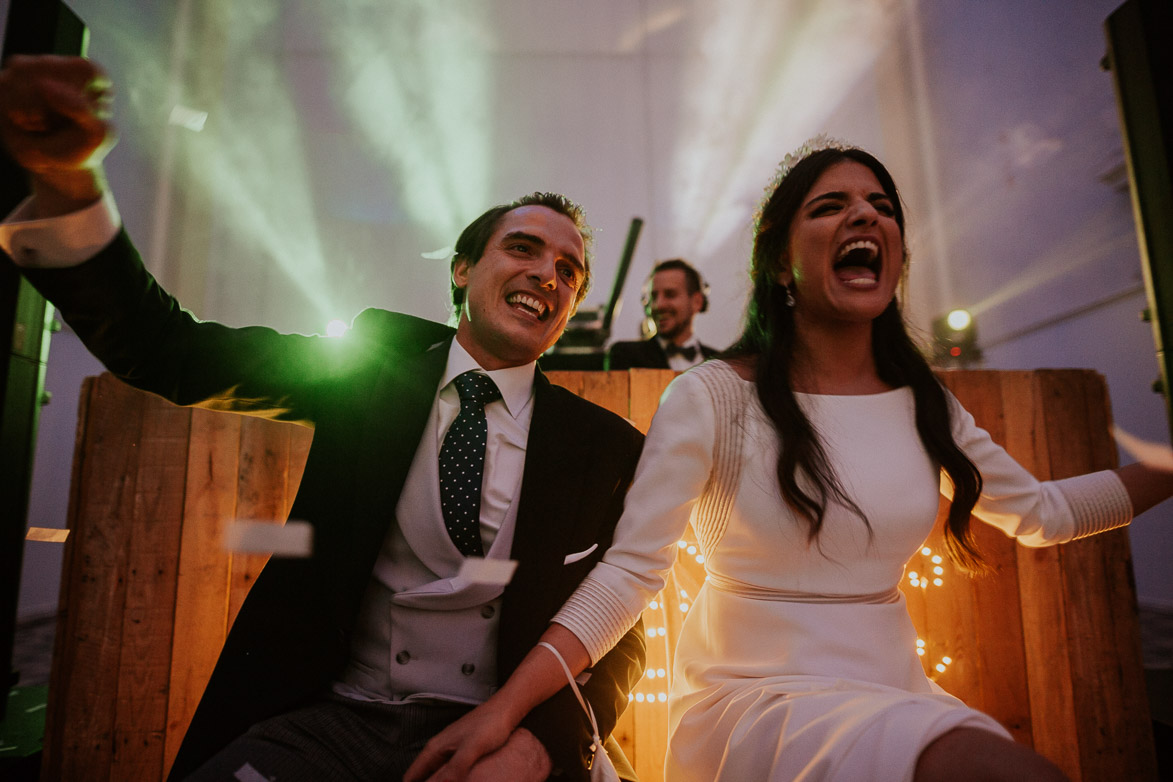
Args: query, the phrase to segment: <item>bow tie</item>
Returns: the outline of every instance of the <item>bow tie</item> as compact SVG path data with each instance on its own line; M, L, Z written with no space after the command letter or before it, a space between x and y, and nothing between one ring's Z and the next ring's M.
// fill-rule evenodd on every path
M664 348L665 355L670 358L675 355L679 355L686 360L691 361L695 359L697 351L696 346L680 346L674 343L668 343Z

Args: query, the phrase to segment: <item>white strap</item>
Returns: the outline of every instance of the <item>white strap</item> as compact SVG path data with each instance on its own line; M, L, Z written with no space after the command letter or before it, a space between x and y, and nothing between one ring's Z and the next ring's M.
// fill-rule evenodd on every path
M537 645L547 649L553 653L569 681L572 691L589 718L592 731L592 738L594 743L591 747L592 752L596 752L602 748L602 743L593 711L583 697L575 680L559 651L552 645L544 641L539 641Z

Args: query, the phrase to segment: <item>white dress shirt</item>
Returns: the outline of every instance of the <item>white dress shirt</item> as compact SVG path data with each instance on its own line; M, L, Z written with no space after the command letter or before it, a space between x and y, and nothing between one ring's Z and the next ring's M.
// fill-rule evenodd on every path
M65 268L78 265L94 255L112 241L121 227L121 220L112 195L108 191L102 199L83 209L67 215L40 219L30 219L32 199L25 199L0 225L0 245L19 266L38 268Z

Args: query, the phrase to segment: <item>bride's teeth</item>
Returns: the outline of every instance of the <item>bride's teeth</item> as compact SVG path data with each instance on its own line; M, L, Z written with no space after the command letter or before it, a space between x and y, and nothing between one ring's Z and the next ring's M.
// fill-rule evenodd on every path
M869 251L873 257L878 256L878 248L876 244L868 240L858 240L847 245L842 248L839 254L839 259L843 258L849 253L858 249L865 249Z

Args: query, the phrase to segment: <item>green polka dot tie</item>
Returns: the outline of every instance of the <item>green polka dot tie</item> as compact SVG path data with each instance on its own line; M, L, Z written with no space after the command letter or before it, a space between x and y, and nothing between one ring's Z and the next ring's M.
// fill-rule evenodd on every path
M470 370L460 375L454 380L461 402L461 409L445 436L439 455L439 475L441 506L447 530L454 543L463 556L483 556L483 549L480 532L480 510L487 428L484 405L501 397L500 391L489 376Z

